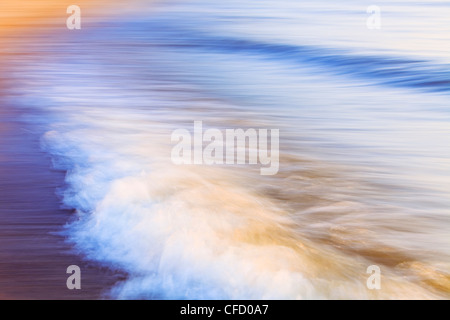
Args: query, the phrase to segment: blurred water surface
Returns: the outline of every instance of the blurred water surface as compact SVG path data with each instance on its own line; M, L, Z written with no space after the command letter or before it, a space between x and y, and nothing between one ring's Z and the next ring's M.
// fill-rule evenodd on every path
M231 298L236 299L293 298L450 298L450 112L450 36L447 1L377 1L382 10L382 29L368 30L366 8L358 1L229 1L222 3L201 0L142 3L137 10L102 22L88 21L80 31L60 30L23 46L24 54L15 57L12 79L11 99L27 111L27 120L43 132L42 147L52 155L57 168L67 170L66 186L61 192L65 205L77 209L77 217L65 228L65 235L86 258L129 273L128 279L117 284L109 294L117 298ZM280 128L280 172L274 176L261 176L256 166L174 166L170 160L172 130L182 128L193 129L193 121L203 121L204 128ZM366 268L371 265L381 266L382 290L368 291Z

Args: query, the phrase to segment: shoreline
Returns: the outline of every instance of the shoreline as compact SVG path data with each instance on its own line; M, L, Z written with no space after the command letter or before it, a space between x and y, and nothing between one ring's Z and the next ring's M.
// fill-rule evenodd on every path
M86 261L74 252L71 245L65 242L64 238L57 234L71 218L71 210L61 208L61 202L56 193L56 189L64 185L65 172L53 170L50 157L40 150L39 142L40 136L31 133L21 118L21 112L3 104L0 117L0 237L2 244L0 248L0 283L1 299L103 299L109 290L123 275ZM82 290L69 290L66 286L67 277L66 270L69 265L79 265L82 271L81 280Z
M22 118L26 111L5 101L11 101L9 87L14 86L7 74L9 69L20 68L20 61L16 61L15 51L23 44L34 42L33 35L43 33L52 32L49 27L59 25L55 29L65 28L64 22L67 16L63 10L66 6L65 1L44 0L35 2L29 1L19 8L10 3L2 5L4 16L0 25L0 31L2 47L0 66L3 75L0 81L0 247L0 299L13 300L34 300L107 299L108 292L114 284L123 279L124 275L87 261L81 256L73 252L73 247L65 241L64 237L58 234L72 217L71 210L61 208L61 201L56 194L56 189L64 186L65 172L53 170L50 156L40 149L40 134L33 133L33 129ZM69 265L78 265L81 269L81 290L69 290L66 286L66 280L70 275L66 271ZM88 4L83 0L77 3L93 11L85 10L88 18L103 1ZM33 51L25 54L33 55Z

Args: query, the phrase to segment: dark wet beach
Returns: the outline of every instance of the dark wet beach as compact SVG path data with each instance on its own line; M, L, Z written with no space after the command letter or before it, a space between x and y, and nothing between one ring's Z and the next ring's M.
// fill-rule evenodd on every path
M49 26L60 30L63 25L66 3L43 0L39 2L21 2L22 6L16 6L12 3L7 3L1 12L5 15L0 23L0 41L1 45L0 80L0 299L94 299L107 298L103 293L116 282L118 276L108 270L86 262L72 250L72 246L66 242L60 232L72 216L71 210L62 209L61 199L56 194L57 189L64 186L65 172L52 169L51 159L40 148L41 131L31 127L24 117L28 112L14 103L15 99L10 89L17 86L11 75L12 68L21 69L20 59L33 59L34 53L21 51L19 46L32 44L37 34L47 32ZM66 270L69 265L79 265L82 271L81 280L82 290L69 290L66 286L67 277ZM53 26L48 21L56 22Z
M104 298L103 294L117 279L112 272L87 263L71 252L71 246L64 242L63 237L57 234L71 217L71 211L61 209L60 200L54 192L64 184L64 172L52 170L50 158L40 150L39 136L32 133L25 123L20 120L22 114L12 106L3 105L0 114L0 276L0 297L8 299L93 299ZM82 270L82 290L68 290L66 286L66 268L71 265L79 265Z

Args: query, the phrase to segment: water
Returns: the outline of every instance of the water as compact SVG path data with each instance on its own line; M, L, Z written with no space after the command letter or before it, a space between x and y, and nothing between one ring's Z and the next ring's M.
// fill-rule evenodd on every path
M63 234L88 259L129 275L107 293L113 298L184 299L286 299L449 298L450 286L450 148L450 38L447 2L378 1L382 11L382 30L368 30L366 8L356 1L229 1L222 3L192 0L160 3L101 22L86 23L80 32L58 31L28 46L39 58L21 60L21 67L12 74L21 91L13 100L29 110L28 121L43 131L42 147L53 156L55 167L67 170L66 185L60 192L66 206L76 209L76 217L66 226ZM260 176L258 166L175 166L171 161L171 131L182 127L192 130L194 121L203 121L204 128L280 128L280 171L275 176ZM378 264L382 273L382 290L368 290L366 268Z

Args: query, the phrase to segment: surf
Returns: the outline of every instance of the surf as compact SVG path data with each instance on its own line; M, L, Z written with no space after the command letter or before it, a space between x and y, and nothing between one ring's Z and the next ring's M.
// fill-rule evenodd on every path
M42 148L52 156L55 168L66 173L65 185L58 191L65 207L75 211L62 234L83 258L128 275L107 292L108 297L124 299L292 299L445 298L448 294L448 147L448 96L445 92L446 66L440 74L439 63L426 55L417 59L388 53L360 54L346 41L331 44L323 34L317 43L298 44L297 37L274 41L264 34L249 34L223 19L202 19L202 6L197 2L177 4L191 8L164 6L157 17L135 15L114 23L102 24L67 38L65 34L40 44L42 55L32 61L24 61L13 76L22 89L12 98L30 111L27 120L43 129ZM258 168L250 166L175 166L171 160L171 134L178 129L190 130L194 119L201 119L213 128L279 128L284 137L280 139L279 170L275 176L261 176ZM379 265L383 276L382 291L367 288L368 266ZM260 18L241 20L230 11L232 21L251 24L259 32ZM270 21L283 28L283 8ZM208 4L207 8L216 14L222 12L221 4ZM239 9L249 4L232 3Z

